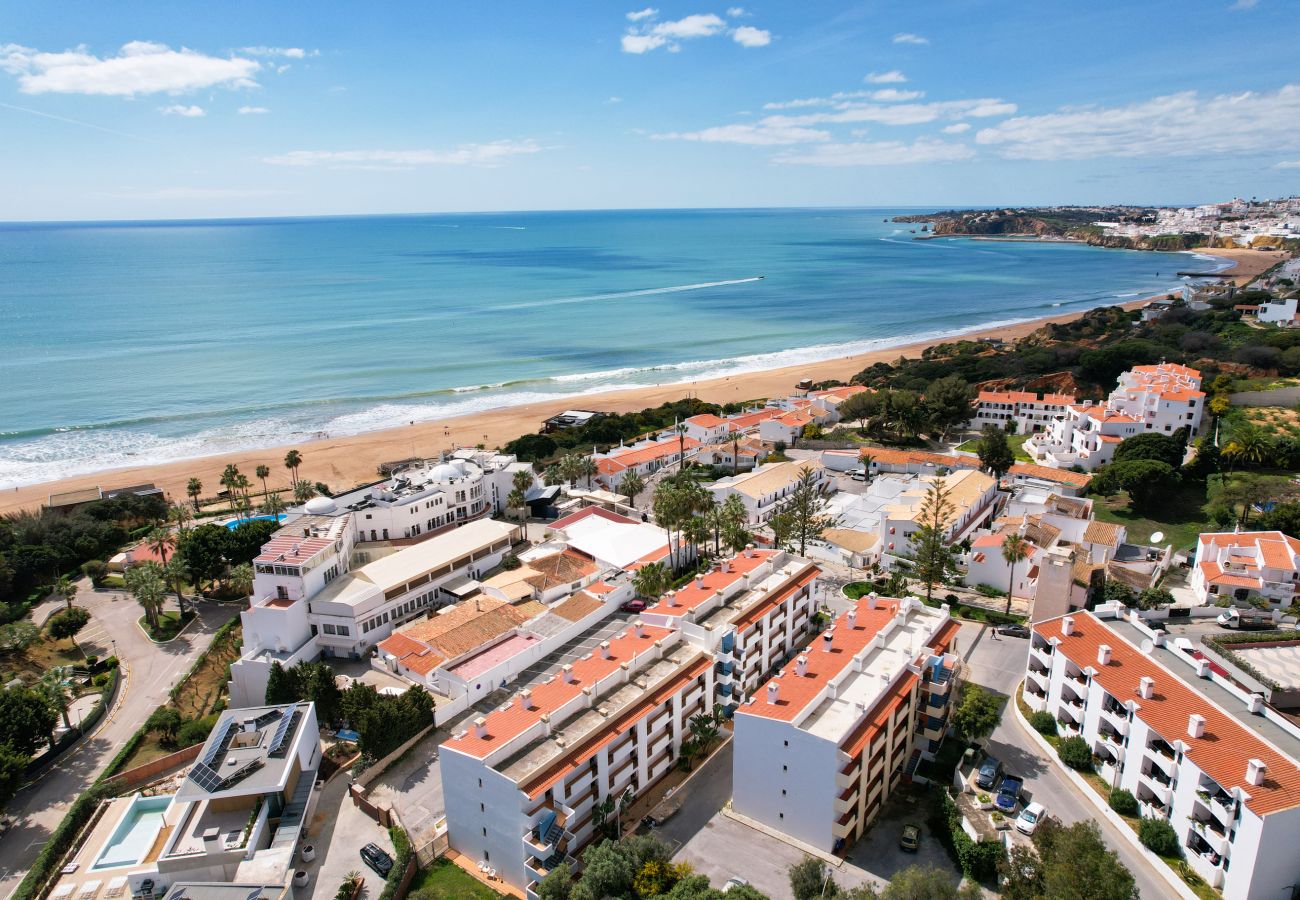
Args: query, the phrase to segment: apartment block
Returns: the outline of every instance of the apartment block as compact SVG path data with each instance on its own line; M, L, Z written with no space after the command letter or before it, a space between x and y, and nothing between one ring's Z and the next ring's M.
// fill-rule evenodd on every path
M1014 432L1021 434L1029 434L1041 431L1048 427L1054 419L1064 414L1066 407L1076 403L1075 396L1060 394L1043 394L1027 391L986 391L977 394L974 414L969 424L970 429L979 431L989 424L1005 429L1010 425L1014 425Z
M1300 592L1300 541L1279 531L1263 532L1209 533L1199 535L1190 581L1191 589L1201 603L1213 603L1222 598L1244 600L1251 595L1257 595L1283 607L1293 604Z
M1056 719L1062 736L1082 736L1099 761L1098 772L1112 787L1127 789L1138 798L1142 816L1165 819L1174 827L1191 869L1230 900L1292 896L1300 877L1300 861L1295 852L1300 828L1300 728L1219 674L1191 643L1104 610L1098 613L1080 612L1035 624L1032 635L1023 698L1032 709L1049 711Z
M736 710L734 718L733 811L829 853L858 839L873 822L889 796L920 759L935 753L943 739L960 666L955 644L958 627L945 610L926 607L916 598L890 599L866 595Z

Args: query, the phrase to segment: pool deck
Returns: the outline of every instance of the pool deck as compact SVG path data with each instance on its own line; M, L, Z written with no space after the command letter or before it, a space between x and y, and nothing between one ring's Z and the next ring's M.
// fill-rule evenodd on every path
M122 817L133 802L133 796L110 800L94 826L69 861L76 868L73 872L61 875L54 887L54 896L63 891L64 884L71 886L71 892L64 895L70 900L77 900L87 882L100 881L102 897L104 885L115 876L124 875L136 862L110 868L92 869L97 858L110 840Z

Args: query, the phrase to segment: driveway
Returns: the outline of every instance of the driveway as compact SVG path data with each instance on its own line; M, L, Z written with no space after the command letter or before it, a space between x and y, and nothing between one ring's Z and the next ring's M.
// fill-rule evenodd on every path
M1094 821L1099 825L1103 839L1133 874L1142 898L1157 898L1169 895L1165 881L1144 858L1135 852L1125 836L1109 821L1095 815L1091 800L1064 775L1058 762L1042 757L1011 708L1007 708L992 735L983 742L988 751L1003 763L1007 771L1025 778L1024 798L1044 804L1046 811L1068 825L1078 821ZM1029 640L1005 638L993 640L988 626L963 623L959 638L959 649L968 664L964 679L1012 697L1023 675Z
M6 812L18 822L4 838L3 861L0 865L0 897L9 897L74 800L89 786L155 708L167 700L170 690L209 643L216 630L238 612L232 608L205 601L194 605L198 615L182 635L165 644L154 644L136 624L142 609L129 595L118 591L94 591L84 580L74 602L91 612L91 621L77 637L85 652L103 657L116 653L122 664L122 677L115 704L92 734L62 756L50 770L15 796Z
M391 804L397 811L416 846L421 846L432 837L431 830L446 811L437 752L439 745L450 737L450 732L444 728L437 728L370 784L370 798L373 802Z
M350 778L340 774L324 787L308 830L308 842L315 846L316 856L311 863L298 862L298 867L308 872L309 880L307 887L294 889L295 900L310 900L333 897L347 874L352 871L360 872L366 881L362 896L375 898L383 891L384 880L363 862L359 854L361 847L374 842L392 857L393 847L387 831L357 807L347 794Z

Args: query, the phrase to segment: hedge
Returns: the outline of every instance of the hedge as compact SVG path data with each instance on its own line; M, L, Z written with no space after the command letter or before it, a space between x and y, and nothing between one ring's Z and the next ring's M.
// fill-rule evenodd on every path
M408 835L404 829L398 826L390 826L389 832L394 848L394 864L387 877L384 888L380 895L378 900L394 900L397 891L406 873L407 868L412 858L412 850Z
M82 830L90 821L102 801L111 795L111 790L98 781L76 799L61 822L52 833L24 878L9 900L32 900L44 894L45 885L58 871L66 854Z
M950 793L945 789L942 794L942 810L946 828L940 835L955 857L959 866L966 877L976 881L987 881L995 876L999 865L1005 856L1005 849L1000 841L975 842L964 830L961 823L962 816Z

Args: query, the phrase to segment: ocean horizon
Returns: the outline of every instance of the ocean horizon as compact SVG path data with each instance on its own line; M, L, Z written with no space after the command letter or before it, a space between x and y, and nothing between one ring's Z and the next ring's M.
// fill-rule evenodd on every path
M541 400L704 379L792 365L1130 300L1175 289L1189 255L1101 249L1073 243L987 242L954 237L915 241L921 227L887 221L928 207L544 212L0 224L1 371L6 386L0 408L0 487L20 486L90 472L353 434ZM1226 261L1204 256L1196 268L1223 269Z

